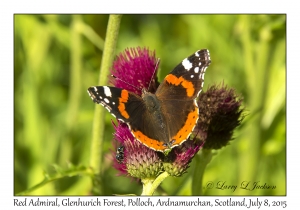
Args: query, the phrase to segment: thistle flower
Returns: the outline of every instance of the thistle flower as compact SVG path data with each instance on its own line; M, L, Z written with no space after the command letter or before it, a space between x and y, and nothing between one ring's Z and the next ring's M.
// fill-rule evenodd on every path
M198 138L205 141L204 148L207 149L219 149L227 145L230 140L232 140L233 131L241 122L243 118L242 114L244 110L241 107L242 100L237 96L234 90L228 88L223 84L219 86L212 86L205 92L200 95L198 100L199 114L199 119L196 128L193 132L198 132Z
M152 178L157 176L161 173L162 169L162 163L161 154L145 146L135 139L131 133L127 125L118 121L117 125L113 123L115 129L114 138L117 142L123 146L123 160L118 162L117 158L114 163L114 167L122 174L142 179L143 178ZM114 154L117 155L117 152Z
M194 156L200 149L203 143L200 143L200 141L188 140L183 143L183 144L179 146L174 148L164 159L164 164L163 162L164 170L169 173L170 176L176 176L176 177L180 176L185 173L189 167L189 164Z
M118 79L113 79L109 81L116 87L122 88L142 96L142 89L145 89L154 94L159 84L156 73L158 68L159 60L155 56L155 52L148 51L150 49L137 47L138 48L133 48L125 49L125 51L119 54L113 64L113 69L112 67L111 73Z

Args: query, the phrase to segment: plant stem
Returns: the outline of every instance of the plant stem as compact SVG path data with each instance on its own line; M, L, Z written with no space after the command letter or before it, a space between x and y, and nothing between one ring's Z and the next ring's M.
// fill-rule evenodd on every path
M101 65L100 70L99 81L98 85L103 85L107 84L109 70L112 64L114 58L119 29L121 19L121 15L110 15L108 23L107 31L104 46L103 56ZM95 111L93 125L90 162L90 165L93 169L96 176L100 176L99 175L101 171L102 155L102 145L104 133L105 121L105 114L104 110L101 106L97 105L95 107ZM94 184L94 192L99 192L101 191L100 187L99 182L95 181ZM95 180L98 180L99 177L95 177Z
M143 187L143 191L141 195L146 195L150 196L153 195L153 194L156 189L161 183L164 179L168 177L170 175L166 172L163 172L163 173L159 175L156 179L142 179Z
M243 52L245 64L245 72L247 80L245 84L249 93L247 97L247 107L251 107L252 113L251 123L248 124L241 142L240 145L244 145L244 149L240 151L242 155L238 160L242 170L239 171L240 180L237 182L240 183L245 180L257 180L257 175L259 171L259 167L262 145L265 137L263 133L263 129L258 129L262 122L264 114L264 108L266 105L266 93L268 93L268 85L270 78L269 72L270 68L268 65L270 59L269 55L272 54L269 47L271 38L270 35L271 33L269 27L263 27L257 41L257 45L253 45L253 27L251 17L242 15L241 17L241 21L243 25L243 32L241 35L241 43L243 48ZM245 191L239 188L236 193L250 194L251 191ZM246 152L246 148L251 148L251 152ZM258 110L256 114L254 114L254 110ZM247 167L243 166L247 163ZM258 52L260 56L257 56Z
M214 155L211 151L211 150L202 149L200 153L200 155L195 156L194 161L195 161L195 165L193 174L192 183L192 195L203 195L202 188L203 190L203 177L205 169L208 164L211 160L213 155Z
M81 35L78 29L78 24L81 20L81 19L80 15L74 15L73 18L72 26L71 31L71 63L70 84L70 97L68 107L68 113L67 124L68 132L73 129L74 124L77 120L78 112L80 103L81 93L82 88L81 85L82 84L81 79L81 73L82 65L81 58L82 60L81 49L81 44L82 46L81 39Z

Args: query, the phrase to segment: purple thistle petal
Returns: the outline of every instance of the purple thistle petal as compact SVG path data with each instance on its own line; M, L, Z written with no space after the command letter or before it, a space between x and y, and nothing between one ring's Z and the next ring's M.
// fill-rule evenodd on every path
M119 120L117 126L112 120L112 123L116 132L114 134L114 139L120 143L118 144L124 145L125 141L129 141L128 140L132 142L136 140L130 131L127 125L128 124L122 123Z
M115 87L122 88L140 95L142 94L142 89L146 89L150 92L155 92L159 84L157 80L156 74L158 66L158 60L155 56L155 52L148 51L150 49L137 47L138 48L133 48L125 49L125 52L119 54L113 64L113 69L112 67L111 73L117 78L110 81ZM151 85L149 85L150 81L151 81Z

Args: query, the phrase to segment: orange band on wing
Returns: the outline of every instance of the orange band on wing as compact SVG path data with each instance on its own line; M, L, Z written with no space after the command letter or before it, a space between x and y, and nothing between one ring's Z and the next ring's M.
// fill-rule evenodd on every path
M191 133L193 129L197 122L199 114L198 113L198 108L194 107L196 108L191 112L190 112L184 125L174 137L171 138L176 141L173 144L173 146L179 145L187 139L189 134Z
M166 76L165 80L171 84L175 85L176 86L180 85L180 82L182 86L186 89L187 95L188 97L192 97L194 95L195 89L193 83L184 79L182 76L180 77L179 78L172 74L170 74Z
M125 104L128 100L128 95L129 97L128 91L124 90L122 90L121 93L121 97L119 99L119 104L118 108L122 116L127 119L129 118L129 115L125 109Z
M162 144L164 144L164 143L154 139L152 139L143 134L141 131L134 131L132 130L133 135L135 136L137 140L138 140L142 143L148 147L153 149L157 151L163 151L168 148Z

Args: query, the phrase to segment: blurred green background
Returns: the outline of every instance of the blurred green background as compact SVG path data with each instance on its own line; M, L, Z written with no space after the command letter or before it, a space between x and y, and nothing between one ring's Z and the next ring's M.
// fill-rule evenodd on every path
M183 59L199 49L205 48L209 49L212 61L205 76L204 92L210 85L223 83L234 89L243 97L246 116L242 124L234 133L235 140L217 153L207 167L204 175L203 186L210 182L214 183L213 189L204 189L204 195L286 195L286 15L126 15L122 17L116 54L128 47L146 46L151 50L155 50L157 57L161 58L159 74L159 81ZM90 144L92 136L92 126L95 106L86 91L89 86L97 85L108 19L109 15L14 15L14 194L19 193L43 181L44 174L54 174L58 171L69 168L71 164L89 166ZM117 176L117 172L112 166L112 134L111 115L106 112L106 120L101 183L103 195L135 193L140 195L142 187L138 182L128 177ZM89 176L72 176L51 182L31 192L30 195L90 195L92 183ZM169 195L191 195L191 175L195 166L192 162L187 174L179 178L168 177L157 190L158 194ZM247 190L239 188L244 181L275 186L275 189L263 189ZM217 184L224 183L228 185L237 185L237 190L217 189Z

